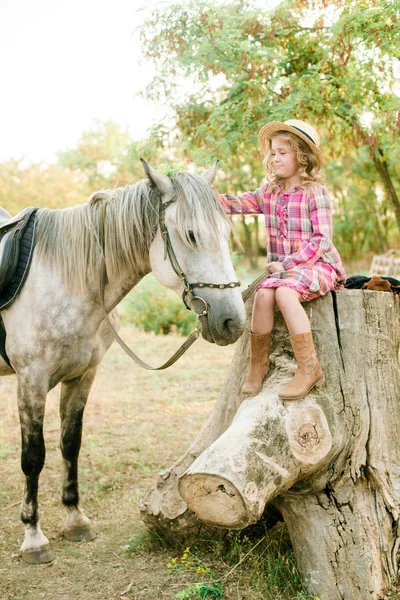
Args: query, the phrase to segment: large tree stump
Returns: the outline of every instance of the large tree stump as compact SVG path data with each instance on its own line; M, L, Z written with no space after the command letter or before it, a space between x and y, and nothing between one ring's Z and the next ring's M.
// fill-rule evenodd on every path
M275 323L271 353L272 371L260 394L241 403L240 387L248 367L248 330L239 342L220 397L208 422L185 455L175 463L148 494L142 507L145 520L153 526L174 533L187 533L199 525L192 513L203 523L222 528L242 528L259 520L271 500L282 514L289 530L297 562L309 591L323 600L374 600L385 595L397 577L397 558L400 541L399 519L400 499L400 388L399 355L400 329L399 297L389 293L352 290L343 290L305 305L310 319L316 347L326 378L326 386L312 392L302 401L279 401L278 391L291 377L295 365L285 325L279 313Z

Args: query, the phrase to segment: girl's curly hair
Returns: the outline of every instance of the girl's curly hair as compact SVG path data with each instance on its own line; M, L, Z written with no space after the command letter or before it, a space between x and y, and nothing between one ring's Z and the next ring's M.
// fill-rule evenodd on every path
M277 174L273 164L272 149L272 139L279 137L289 144L290 148L296 152L296 161L299 168L298 173L301 179L300 186L305 189L309 189L316 184L324 184L324 179L320 172L322 165L320 160L308 145L298 136L286 131L278 131L272 135L269 144L269 148L265 156L263 163L266 170L266 183L270 191L274 191L283 181Z

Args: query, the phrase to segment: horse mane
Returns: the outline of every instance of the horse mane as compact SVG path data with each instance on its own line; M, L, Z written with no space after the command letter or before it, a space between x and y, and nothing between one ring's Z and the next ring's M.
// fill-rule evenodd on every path
M39 209L37 218L35 251L40 259L59 271L69 290L79 293L84 292L92 282L98 279L101 253L98 242L100 229L104 230L104 250L108 279L119 278L128 268L132 275L142 275L148 271L148 252L157 230L159 219L159 206L160 192L152 187L148 179L135 184L108 190L100 190L91 195L87 203L70 208L60 209ZM176 227L185 245L192 250L205 248L205 236L207 232L208 247L211 236L211 244L217 244L220 237L221 216L229 223L218 197L207 181L198 175L180 171L171 177L177 198ZM192 231L196 239L195 246L192 240Z

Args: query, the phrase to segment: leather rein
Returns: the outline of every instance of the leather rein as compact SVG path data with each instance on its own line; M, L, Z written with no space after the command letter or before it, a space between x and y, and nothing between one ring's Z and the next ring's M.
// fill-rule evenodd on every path
M186 276L180 266L177 258L174 252L165 218L165 212L169 205L176 201L176 195L168 201L163 204L160 200L159 215L159 224L160 230L164 243L164 260L168 255L172 268L182 282L184 287L182 295L182 299L186 307L196 315L196 321L194 329L186 340L170 359L158 367L153 367L142 360L136 355L122 339L114 328L112 324L105 306L104 295L104 290L106 279L106 267L104 251L104 237L103 232L104 224L103 219L100 224L100 229L102 242L96 234L96 238L101 250L100 283L100 299L106 321L116 341L127 354L131 358L140 366L148 370L162 370L168 368L173 364L183 355L199 336L200 332L199 325L199 318L208 315L208 304L206 300L192 291L196 288L222 289L239 287L241 285L239 281L217 284L213 283L199 282L189 283ZM265 278L265 274L256 280L242 295L247 294L246 299L256 287L255 284ZM195 300L200 302L200 307L199 312L191 305Z

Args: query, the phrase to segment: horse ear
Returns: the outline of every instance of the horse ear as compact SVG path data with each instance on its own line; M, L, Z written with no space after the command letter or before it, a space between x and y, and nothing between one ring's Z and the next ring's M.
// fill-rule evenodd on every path
M170 195L174 194L174 188L170 178L158 171L150 165L141 157L140 160L144 169L145 173L151 182L165 195Z
M216 159L213 165L208 170L207 169L203 175L203 177L208 180L210 184L213 184L216 174L219 161L220 160Z

